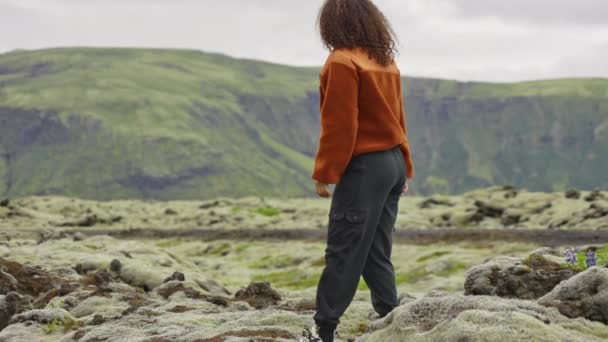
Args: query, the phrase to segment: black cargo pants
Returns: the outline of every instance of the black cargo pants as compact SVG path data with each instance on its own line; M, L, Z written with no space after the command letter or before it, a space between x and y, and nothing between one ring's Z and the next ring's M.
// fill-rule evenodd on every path
M325 253L326 264L323 270L317 287L315 320L318 324L337 325L340 318L352 301L362 275L371 292L371 298L374 309L381 316L385 315L398 305L394 271L391 259L392 240L399 201L406 178L406 173L403 156L398 145L390 149L366 153L355 156L351 159L343 175L334 189L329 214L327 242Z

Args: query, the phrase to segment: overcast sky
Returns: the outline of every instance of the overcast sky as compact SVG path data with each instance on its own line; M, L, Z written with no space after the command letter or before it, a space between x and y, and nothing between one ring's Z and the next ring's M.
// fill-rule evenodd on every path
M399 66L404 74L409 75L471 80L506 81L568 77L608 77L608 0L376 0L377 4L391 20L400 40ZM28 49L63 46L122 46L190 48L293 65L321 65L327 54L319 41L315 23L321 0L0 0L0 52L21 48Z

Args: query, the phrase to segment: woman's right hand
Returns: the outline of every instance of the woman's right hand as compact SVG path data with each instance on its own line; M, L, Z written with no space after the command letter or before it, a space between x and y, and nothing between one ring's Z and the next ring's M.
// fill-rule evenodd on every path
M316 190L317 194L321 197L326 198L330 197L331 193L330 193L328 188L328 184L316 181Z
M409 188L409 186L407 182L404 184L404 185L402 193L404 194L407 193L407 192Z

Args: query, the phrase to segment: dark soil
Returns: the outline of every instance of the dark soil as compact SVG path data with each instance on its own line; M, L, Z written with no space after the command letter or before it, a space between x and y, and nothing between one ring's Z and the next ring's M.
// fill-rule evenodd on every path
M420 230L397 230L395 234L395 242L403 244L433 244L438 242L483 241L491 242L498 241L537 243L546 246L558 246L608 243L608 231L568 230L532 230L524 229L466 230L444 229ZM135 229L118 231L106 230L81 230L80 232L88 236L103 235L109 235L116 238L129 239L153 239L180 238L199 239L204 241L223 240L279 240L326 241L326 230L299 229L279 230L247 229L236 230L208 229L198 228L196 229L164 230L158 229Z

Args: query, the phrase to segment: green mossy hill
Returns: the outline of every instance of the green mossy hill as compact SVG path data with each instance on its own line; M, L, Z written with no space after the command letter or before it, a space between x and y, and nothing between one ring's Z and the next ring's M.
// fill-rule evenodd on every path
M310 176L319 135L318 88L318 68L298 68L187 50L65 48L31 51L17 51L0 55L0 196L63 195L94 199L140 198L153 199L185 199L251 195L276 196L313 195ZM604 175L608 165L608 79L569 79L500 84L410 78L404 80L405 102L417 175L411 187L414 193L458 193L482 186L508 184L544 191L578 188L608 187L608 180Z

